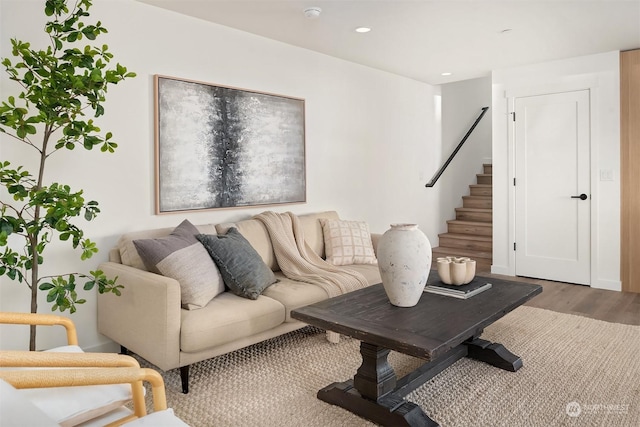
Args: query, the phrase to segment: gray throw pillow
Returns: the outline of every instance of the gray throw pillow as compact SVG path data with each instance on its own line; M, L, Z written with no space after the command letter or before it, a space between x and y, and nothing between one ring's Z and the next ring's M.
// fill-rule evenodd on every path
M201 232L186 219L168 236L156 239L140 239L133 242L140 256L148 270L177 280L180 284L182 306L190 310L204 307L216 296L224 291L224 282L217 267L202 244L194 237Z
M231 290L236 295L254 300L270 285L277 282L275 275L252 246L240 233L236 228L230 228L225 235L216 235L200 234L195 237L202 243L218 266L225 283Z

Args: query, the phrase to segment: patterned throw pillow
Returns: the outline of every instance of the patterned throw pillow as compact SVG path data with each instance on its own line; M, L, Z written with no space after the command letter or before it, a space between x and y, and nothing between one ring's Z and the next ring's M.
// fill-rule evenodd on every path
M361 221L346 221L340 220L320 219L324 237L326 260L330 263L334 265L367 264L374 264L378 261L375 256L368 224Z
M257 299L266 288L277 281L273 272L264 262L259 254L234 226L229 229L225 235L216 235L200 234L196 236L204 246L219 268L225 283L233 293L239 296L253 300Z
M219 271L207 251L195 236L200 233L196 227L185 219L169 236L155 239L141 239L132 241L148 270L177 280L180 284L182 306L190 310L204 307L217 295L224 291L224 283Z

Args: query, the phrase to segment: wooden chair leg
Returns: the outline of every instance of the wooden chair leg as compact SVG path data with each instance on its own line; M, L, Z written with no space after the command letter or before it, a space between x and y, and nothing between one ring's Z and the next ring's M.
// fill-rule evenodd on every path
M182 389L183 394L188 394L189 390L189 365L184 366L180 367L180 373L181 377Z

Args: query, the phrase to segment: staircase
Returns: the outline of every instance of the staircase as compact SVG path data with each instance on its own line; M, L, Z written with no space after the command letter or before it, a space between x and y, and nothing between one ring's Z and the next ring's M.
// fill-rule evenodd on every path
M439 247L433 248L433 258L455 255L469 257L477 261L476 270L489 273L492 261L492 164L483 164L483 174L477 174L477 184L470 185L470 196L463 196L463 208L455 208L456 214L456 219L447 221L448 233L439 234Z

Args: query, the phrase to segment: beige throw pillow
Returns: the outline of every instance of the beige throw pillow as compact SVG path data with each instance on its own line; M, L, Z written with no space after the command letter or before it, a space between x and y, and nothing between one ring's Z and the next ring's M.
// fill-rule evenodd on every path
M334 265L367 264L374 264L378 261L375 256L368 224L361 221L346 221L340 220L320 219L324 237L326 260L330 263Z

